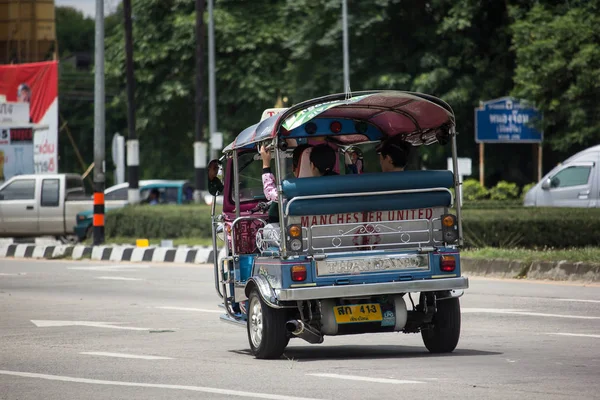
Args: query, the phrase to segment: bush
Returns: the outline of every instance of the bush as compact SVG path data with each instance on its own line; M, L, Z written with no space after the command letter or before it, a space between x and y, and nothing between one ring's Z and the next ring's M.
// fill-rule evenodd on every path
M600 241L600 231L597 227L600 216L600 209L556 208L540 208L515 206L515 201L500 202L488 200L474 203L479 204L486 203L507 206L502 209L469 208L463 209L463 228L466 247L491 247L540 249L549 248L566 248L596 246ZM130 206L111 211L106 218L106 237L124 237L158 239L197 238L211 238L210 219L210 207L201 205L157 206Z
M175 239L181 237L211 237L210 207L203 205L161 205L157 206L140 205L136 206L129 206L111 211L107 215L105 229L107 237L118 237Z
M531 183L524 186L523 187L521 191L521 194L520 199L523 200L526 194L532 187L536 185L536 183Z
M597 227L600 216L600 209L554 208L540 208L522 207L512 209L498 210L466 209L463 213L463 226L465 245L469 247L517 247L533 249L583 247L600 244L600 231Z
M483 200L464 202L462 206L463 209L500 209L519 208L523 207L523 202L517 199L500 201L496 200L491 200L487 199Z
M488 197L488 190L480 184L477 180L473 179L469 179L464 181L462 185L463 201L468 201L479 200L484 199Z
M514 199L518 198L519 192L519 187L515 183L511 183L504 181L500 181L496 186L489 190L491 200L503 200Z

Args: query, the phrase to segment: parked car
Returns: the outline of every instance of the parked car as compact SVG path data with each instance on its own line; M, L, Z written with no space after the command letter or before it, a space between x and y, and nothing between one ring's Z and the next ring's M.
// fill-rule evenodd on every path
M81 176L76 174L49 174L47 175L21 175L13 177L0 186L0 237L23 237L54 236L64 242L71 242L75 240L72 222L76 214L83 210L92 208L92 200L86 195L83 181Z
M526 193L524 200L524 206L572 207L592 208L600 207L600 173L598 165L600 161L600 145L596 145L574 155L553 169L539 182Z
M181 180L143 180L139 182L140 194L140 199L142 203L146 202L152 189L156 189L159 193L158 204L182 204L191 202L194 189L187 181ZM106 212L116 208L120 208L128 204L128 195L129 183L123 183L111 187L105 190L105 202L112 205L106 207ZM93 208L79 212L76 216L76 224L74 228L74 232L79 240L84 240L92 236Z

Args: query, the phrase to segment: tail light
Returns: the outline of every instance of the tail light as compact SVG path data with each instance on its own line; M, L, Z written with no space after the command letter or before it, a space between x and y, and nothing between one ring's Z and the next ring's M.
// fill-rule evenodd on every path
M446 272L452 272L455 270L456 266L456 260L454 256L444 255L445 256L441 256L440 263L440 267L441 271Z
M458 241L458 233L457 220L455 215L449 214L445 214L441 216L442 227L442 231L443 241L447 243L454 243Z
M288 248L294 252L298 252L302 251L302 227L299 225L291 225L287 227L287 231L288 235L287 236Z
M291 275L292 281L298 282L305 281L307 277L307 271L306 266L302 265L295 265L297 266L292 266L291 271Z
M342 124L338 121L333 121L330 125L330 129L332 133L340 133L342 130Z

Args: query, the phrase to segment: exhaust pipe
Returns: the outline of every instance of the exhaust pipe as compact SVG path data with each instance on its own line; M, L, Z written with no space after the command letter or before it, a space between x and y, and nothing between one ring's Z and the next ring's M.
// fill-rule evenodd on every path
M291 320L286 323L286 329L292 334L310 343L315 344L319 344L323 342L323 336L317 331L315 329L299 320Z

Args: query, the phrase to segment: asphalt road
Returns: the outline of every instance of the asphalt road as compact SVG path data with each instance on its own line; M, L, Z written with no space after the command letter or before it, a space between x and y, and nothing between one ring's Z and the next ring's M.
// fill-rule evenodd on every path
M144 265L57 261L22 261L0 260L0 399L218 399L253 398L276 399L396 399L400 398L493 399L600 399L600 286L592 286L477 279L471 279L471 287L461 299L463 310L462 336L456 352L448 355L430 355L424 347L419 334L375 334L326 338L322 345L310 345L298 339L292 340L283 360L255 360L249 353L245 330L220 322L211 268L207 266Z

